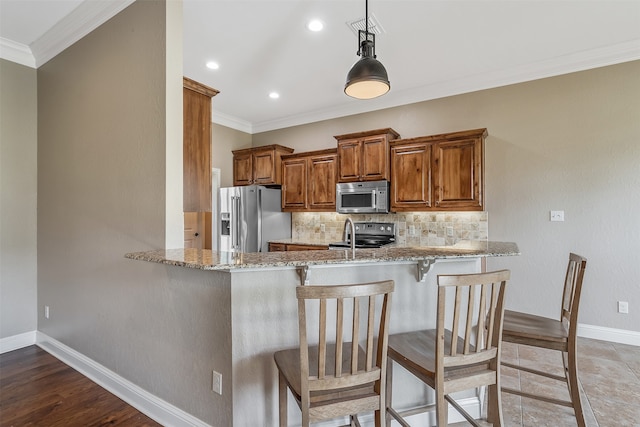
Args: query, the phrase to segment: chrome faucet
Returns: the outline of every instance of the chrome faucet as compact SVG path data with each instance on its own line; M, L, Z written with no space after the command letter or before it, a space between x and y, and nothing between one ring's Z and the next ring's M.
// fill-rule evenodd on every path
M351 233L350 244L352 256L355 260L355 227L353 222L351 218L347 217L345 221L343 232L343 241L347 241L348 236L347 231L349 224L351 228Z

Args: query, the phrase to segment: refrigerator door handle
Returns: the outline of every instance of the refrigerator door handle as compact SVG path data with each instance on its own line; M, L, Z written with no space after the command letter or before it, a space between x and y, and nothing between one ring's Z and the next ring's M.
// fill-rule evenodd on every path
M235 218L234 222L235 224L235 229L233 234L233 238L232 245L235 250L240 250L240 233L241 227L240 220L241 222L240 201L240 197L233 197L233 206Z
M262 230L262 217L263 213L262 202L262 191L259 187L258 190L258 220L257 224L258 232L258 246L257 248L258 252L262 252L263 237Z
M231 226L231 236L229 236L231 241L231 252L235 248L236 242L236 229L239 226L235 223L238 221L238 217L236 215L236 200L235 196L231 196L230 201L231 199L231 221L228 222Z

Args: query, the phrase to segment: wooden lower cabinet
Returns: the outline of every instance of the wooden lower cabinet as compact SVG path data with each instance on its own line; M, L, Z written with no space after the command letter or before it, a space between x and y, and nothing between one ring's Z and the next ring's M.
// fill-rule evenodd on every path
M483 193L484 189L484 161L483 146L487 133L486 129L473 130L406 139L395 140L390 143L391 183L391 211L398 212L411 211L482 211L484 207Z
M321 250L327 250L329 249L327 245L315 245L295 244L287 244L286 246L286 250L289 251L300 251Z
M297 244L293 244L273 243L269 242L269 252L284 251L299 251L322 250L327 250L330 248L326 245L317 245Z
M286 251L286 244L278 243L274 243L270 242L269 245L269 252L284 251Z
M212 212L184 212L184 248L208 249L212 248Z
M331 212L335 211L336 205L337 159L337 153L335 149L330 149L283 156L282 161L282 210L287 211L299 211Z

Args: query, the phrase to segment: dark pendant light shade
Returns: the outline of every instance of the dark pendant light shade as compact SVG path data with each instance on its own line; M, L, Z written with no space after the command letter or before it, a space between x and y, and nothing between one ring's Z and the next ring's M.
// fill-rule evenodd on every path
M362 57L353 65L347 76L347 79L344 91L347 95L359 99L370 99L378 97L388 92L390 88L390 84L386 70L382 63L376 59L375 50L375 34L368 32L368 0L366 0L366 31L359 30L359 46L358 55Z

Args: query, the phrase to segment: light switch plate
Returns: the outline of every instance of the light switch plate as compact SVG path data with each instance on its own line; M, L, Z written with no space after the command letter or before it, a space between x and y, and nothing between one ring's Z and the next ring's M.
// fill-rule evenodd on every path
M212 374L212 391L218 394L222 395L222 374L214 370Z
M550 211L550 221L559 222L563 222L564 220L564 211Z
M624 301L618 301L618 313L624 314L628 314L629 311L628 302Z

